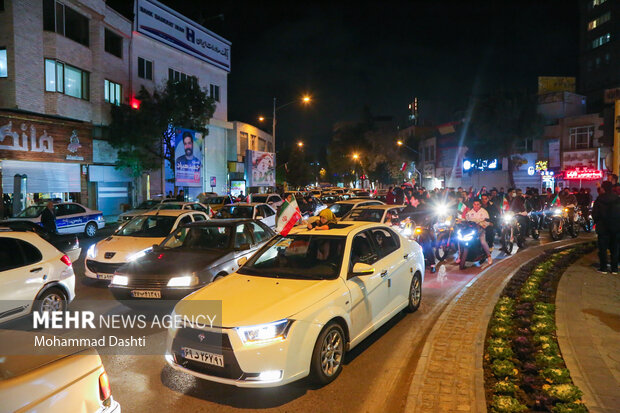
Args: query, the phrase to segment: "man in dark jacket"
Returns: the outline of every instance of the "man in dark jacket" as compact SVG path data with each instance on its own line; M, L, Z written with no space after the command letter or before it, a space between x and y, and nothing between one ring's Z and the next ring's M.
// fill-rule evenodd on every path
M56 222L56 218L54 210L54 206L53 202L49 201L46 206L42 213L41 218L41 224L48 232L55 233L57 232Z
M605 181L602 185L603 193L598 197L594 203L592 214L598 237L598 248L600 264L598 272L607 273L607 251L610 250L610 271L613 275L618 273L618 257L620 241L620 198L613 192L613 184L609 181Z
M492 225L490 225L485 228L486 234L486 240L490 248L493 248L494 242L494 237L496 230L499 226L500 215L500 210L494 203L489 200L489 196L486 192L481 195L481 207L485 209L489 215L489 219Z

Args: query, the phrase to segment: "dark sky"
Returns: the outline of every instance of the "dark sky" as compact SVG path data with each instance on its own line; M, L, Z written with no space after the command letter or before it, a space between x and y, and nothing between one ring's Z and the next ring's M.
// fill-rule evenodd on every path
M455 112L465 110L470 95L501 88L508 90L527 88L535 90L538 75L576 76L578 49L578 0L403 1L350 2L346 1L315 2L303 1L197 1L163 0L166 4L232 41L232 70L229 76L228 102L228 118L255 124L258 114L269 116L274 95L282 103L289 102L307 92L315 99L310 107L292 105L278 112L277 145L302 138L314 148L328 144L333 124L338 121L359 119L364 104L369 105L373 114L393 116L405 120L408 104L416 95L420 100L420 115L439 123L452 120ZM224 21L212 17L224 13Z

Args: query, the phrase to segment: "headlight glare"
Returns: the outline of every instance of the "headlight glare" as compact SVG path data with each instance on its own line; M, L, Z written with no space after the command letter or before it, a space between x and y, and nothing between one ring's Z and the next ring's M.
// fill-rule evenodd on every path
M285 319L266 324L247 327L238 327L236 330L244 345L259 344L285 340L293 320Z
M133 254L129 256L128 256L127 260L131 262L132 261L134 261L144 256L149 252L152 251L152 247L150 247Z
M112 280L111 283L111 284L123 286L127 286L128 284L129 279L127 276L121 275L114 275Z
M90 246L87 251L87 258L93 259L96 258L97 253L97 249L96 244L94 244Z
M191 274L193 275L186 275L182 276L174 277L169 280L167 284L168 287L186 287L193 286L198 284L198 279L195 275Z

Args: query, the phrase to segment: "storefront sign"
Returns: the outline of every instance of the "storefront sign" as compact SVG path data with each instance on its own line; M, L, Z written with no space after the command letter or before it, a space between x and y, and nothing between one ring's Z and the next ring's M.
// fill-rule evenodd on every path
M152 0L137 0L135 14L135 30L142 34L222 69L230 71L231 43L223 38L213 33L160 3Z
M246 189L246 184L245 180L231 180L230 183L230 192L231 196L236 198L237 197L241 194L247 194Z
M477 159L473 160L465 159L463 161L463 171L468 172L474 170L478 170L482 171L487 170L496 170L501 169L501 163L498 162L498 159Z
M175 131L175 180L177 186L198 187L202 187L202 177L203 141L202 134L192 130L177 128Z
M210 185L211 187L215 187L216 185L216 176L211 176L210 179Z
M610 104L615 102L616 100L620 100L620 88L616 88L612 89L605 89L604 94L604 100L606 104Z
M565 171L565 180L597 180L603 178L603 170L578 169L573 170L569 170Z
M598 169L598 149L590 149L586 150L582 150L568 151L563 152L562 157L562 169L566 170L570 170L579 168L582 169L589 169L593 170Z
M92 129L85 124L32 116L14 115L8 114L0 114L0 158L31 161L77 161L83 163L92 163Z
M538 79L538 94L544 94L554 92L570 92L575 93L576 87L576 77L566 77L544 76L539 76Z
M246 153L246 168L245 168L247 175L248 186L252 187L261 186L275 186L275 153L257 151L247 150Z
M547 171L548 169L548 161L537 161L535 166L535 170L538 171Z

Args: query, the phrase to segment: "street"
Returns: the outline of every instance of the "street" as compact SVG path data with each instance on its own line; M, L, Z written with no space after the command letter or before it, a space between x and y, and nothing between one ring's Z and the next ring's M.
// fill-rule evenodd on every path
M250 410L289 411L373 411L400 411L404 409L412 377L426 339L435 322L445 308L468 284L474 277L489 266L470 266L462 273L450 258L445 274L426 272L423 288L423 299L419 310L413 314L401 313L346 355L343 373L331 384L318 389L306 380L271 389L243 389L206 381L175 371L166 365L162 356L103 355L102 359L110 378L113 395L121 404L125 411L135 412L153 409L168 411L234 411L244 409ZM113 312L125 313L130 310L116 302L108 290L106 283L84 277L83 261L85 252L92 243L104 238L100 236L91 240L81 239L82 255L74 265L77 278L76 295L72 308L82 308L80 302L88 300L103 300L102 306ZM494 262L500 262L507 257L496 244L493 254ZM546 231L539 241L528 239L527 246L550 242Z

